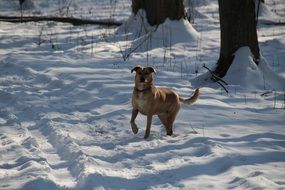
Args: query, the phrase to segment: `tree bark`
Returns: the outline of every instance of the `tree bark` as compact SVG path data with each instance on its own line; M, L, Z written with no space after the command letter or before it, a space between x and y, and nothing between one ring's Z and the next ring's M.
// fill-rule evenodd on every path
M144 9L146 12L146 16L149 24L153 26L156 25L160 24L164 22L166 18L168 18L172 20L178 20L185 17L185 14L183 0L132 0L132 11L136 16L137 12L141 9Z
M248 46L251 50L252 54L255 61L257 64L260 57L256 27L255 2L254 0L218 0L219 5L220 25L221 31L221 35L220 54L216 69L214 73L220 77L224 77L234 58L234 54L239 47Z

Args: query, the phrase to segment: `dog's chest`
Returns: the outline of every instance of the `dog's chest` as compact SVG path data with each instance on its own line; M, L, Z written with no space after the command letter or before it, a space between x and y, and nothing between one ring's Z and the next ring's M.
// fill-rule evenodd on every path
M138 98L137 100L136 98L136 101L137 105L140 110L143 110L146 104L146 100Z

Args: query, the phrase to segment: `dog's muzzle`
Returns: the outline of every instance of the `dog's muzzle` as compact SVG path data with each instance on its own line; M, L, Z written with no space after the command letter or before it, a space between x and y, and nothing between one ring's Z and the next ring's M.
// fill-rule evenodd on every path
M145 78L143 77L141 77L140 80L141 83L144 83L145 82Z

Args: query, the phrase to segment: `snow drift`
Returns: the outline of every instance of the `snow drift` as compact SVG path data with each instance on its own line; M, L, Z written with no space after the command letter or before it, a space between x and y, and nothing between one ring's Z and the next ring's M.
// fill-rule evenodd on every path
M156 48L165 47L165 48L173 46L178 43L194 43L196 44L199 37L199 33L195 30L189 22L185 19L175 20L166 19L164 23L160 24L157 26L151 26L147 21L146 14L144 10L139 10L136 15L132 14L128 20L117 30L117 34L125 35L125 40L131 40L131 46L126 50L127 54L135 51L140 52L148 51Z
M241 47L234 53L235 57L229 69L223 79L230 85L244 89L259 90L274 90L283 91L285 88L285 79L277 74L271 69L266 60L262 55L258 64L258 66L253 60L252 55L249 47ZM211 85L211 75L208 71L207 73L201 75L191 81L194 86L198 87Z

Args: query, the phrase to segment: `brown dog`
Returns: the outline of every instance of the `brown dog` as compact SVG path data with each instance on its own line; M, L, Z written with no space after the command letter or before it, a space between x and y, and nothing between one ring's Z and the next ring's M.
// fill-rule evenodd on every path
M194 95L190 98L185 100L172 90L165 88L158 88L153 85L153 80L152 73L155 73L155 69L151 67L144 68L140 66L137 66L131 70L131 72L136 71L135 84L132 96L132 106L133 106L131 119L130 123L134 134L138 133L138 128L135 122L138 112L142 114L147 116L147 124L144 139L148 138L150 132L152 120L153 115L157 115L166 129L168 135L173 135L172 127L177 114L180 108L180 103L192 104L198 99L199 93L199 88L196 89Z

